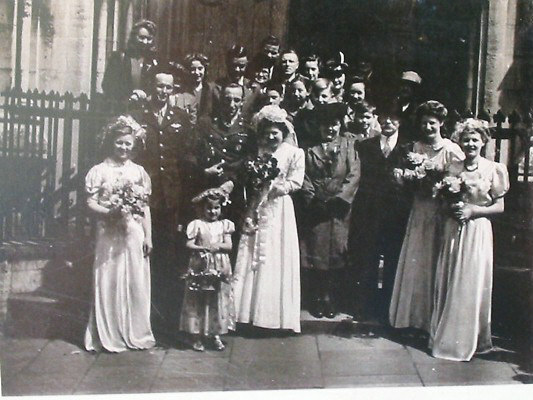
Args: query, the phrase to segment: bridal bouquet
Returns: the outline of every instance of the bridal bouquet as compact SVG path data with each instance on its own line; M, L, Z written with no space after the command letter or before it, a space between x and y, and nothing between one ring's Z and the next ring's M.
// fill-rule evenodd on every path
M416 189L423 188L424 191L429 193L432 190L436 183L442 180L444 176L444 171L425 154L421 154L413 152L408 152L402 163L406 166L403 168L395 168L393 171L393 176L398 183L407 183L411 185Z
M144 212L145 208L148 204L148 195L143 186L137 185L129 181L117 181L111 188L108 199L103 202L104 204L112 209L118 209L123 214L130 215L134 217L144 217Z
M252 160L247 161L244 166L245 172L246 188L249 189L249 195L247 201L247 210L245 214L243 233L250 234L257 230L257 211L259 207L263 202L267 195L273 180L277 178L280 172L277 159L270 154L264 154Z
M464 206L464 202L467 192L467 188L463 179L458 176L446 176L435 184L433 188L433 197L442 199L449 213L451 212L456 208Z

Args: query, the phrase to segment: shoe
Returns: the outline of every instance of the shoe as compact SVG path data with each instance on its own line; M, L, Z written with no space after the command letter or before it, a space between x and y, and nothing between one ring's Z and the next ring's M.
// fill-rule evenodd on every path
M192 348L195 351L201 352L205 351L205 347L204 346L200 340L197 340L197 341L193 343Z
M316 299L310 311L311 315L316 318L320 318L324 317L324 304L322 300L320 299Z
M329 299L327 302L326 300L324 315L325 317L330 319L334 318L337 314L337 313L334 306L333 305Z
M225 348L225 346L219 336L217 335L218 336L214 336L213 345L214 345L214 349L218 351L223 351Z

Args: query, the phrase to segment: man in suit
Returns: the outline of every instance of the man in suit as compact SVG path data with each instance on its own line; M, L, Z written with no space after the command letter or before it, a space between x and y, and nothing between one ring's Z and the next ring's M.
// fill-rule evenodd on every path
M154 331L174 330L177 323L177 307L178 295L176 287L180 265L185 263L183 247L179 245L180 241L178 233L185 222L185 211L188 207L186 185L192 163L190 150L191 128L189 117L185 111L169 106L168 100L174 89L174 72L170 66L160 65L154 71L149 91L150 96L142 109L131 114L146 130L146 142L135 160L147 170L152 182L152 193L150 201L154 247L152 259L152 286L154 313Z
M400 135L408 141L414 141L418 140L418 130L415 124L416 110L419 104L418 99L419 91L422 80L419 74L414 71L404 71L401 76L399 89L397 97L395 99L395 107L399 110L400 120Z
M356 319L387 321L388 311L394 281L395 273L410 208L410 198L403 188L397 185L393 179L393 169L401 164L407 153L407 146L399 136L400 116L392 109L379 111L378 116L382 131L380 135L355 143L361 162L361 176L359 188L352 207L352 217L349 238L349 259L351 263L353 312ZM381 288L377 287L381 280Z

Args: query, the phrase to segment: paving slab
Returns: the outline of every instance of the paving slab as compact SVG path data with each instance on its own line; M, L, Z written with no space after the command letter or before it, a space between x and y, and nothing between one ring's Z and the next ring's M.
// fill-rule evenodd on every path
M511 366L505 363L484 363L456 362L453 364L443 364L439 365L423 364L417 364L417 369L424 385L428 386L433 385L471 385L494 384L516 384L521 383L513 378L517 375Z
M156 377L159 367L143 365L118 366L110 367L91 368L77 386L74 394L100 394L123 393L142 393L149 392L150 388Z
M408 352L404 349L398 350L394 348L389 350L351 350L342 352L340 351L320 351L322 372L325 377L337 376L382 375L416 375L417 372L413 362Z
M160 371L160 374L158 375L150 388L150 392L156 393L173 392L187 392L191 391L195 392L204 391L220 391L224 390L224 385L225 377L222 375L188 375L190 376L177 375L172 372Z
M419 376L415 374L416 375L370 375L348 376L328 376L324 377L325 388L342 388L365 387L414 387L423 386L422 382Z
M297 335L284 338L251 338L235 337L230 359L233 361L260 360L281 358L287 360L301 360L318 361L318 348L315 336L303 335Z
M49 340L47 339L34 338L22 339L8 338L4 338L0 340L0 359L3 360L10 357L18 357L22 355L35 356L48 344Z
M251 390L284 389L323 388L323 382L319 360L317 358L315 361L294 359L289 356L285 358L268 358L252 360L251 359L231 361L230 365L227 371L224 390Z
M353 337L347 338L330 335L319 335L317 337L318 347L319 351L340 351L363 350L404 350L404 345L397 343L385 338L376 337L374 338L363 338Z
M15 376L2 382L2 396L33 395L53 395L72 394L75 388L83 377L83 373L78 371L52 373L26 373Z
M175 375L183 376L196 375L218 375L222 374L227 370L229 362L228 358L180 358L179 356L171 357L166 356L160 367L162 373L166 371L171 372Z
M165 357L166 349L162 349L154 348L156 349L138 350L126 351L118 353L99 353L95 362L94 367L115 367L139 365L148 366L159 366Z

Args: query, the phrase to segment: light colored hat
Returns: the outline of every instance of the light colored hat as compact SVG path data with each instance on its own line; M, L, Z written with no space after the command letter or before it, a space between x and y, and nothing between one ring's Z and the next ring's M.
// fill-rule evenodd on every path
M413 71L404 71L402 74L401 79L404 80L412 82L417 84L421 84L422 80L422 79L419 74Z
M195 197L190 201L193 203L198 203L202 201L205 197L212 196L217 197L221 199L221 205L224 206L228 205L230 202L229 197L234 187L233 181L227 181L220 186L215 188L211 188L204 191Z

